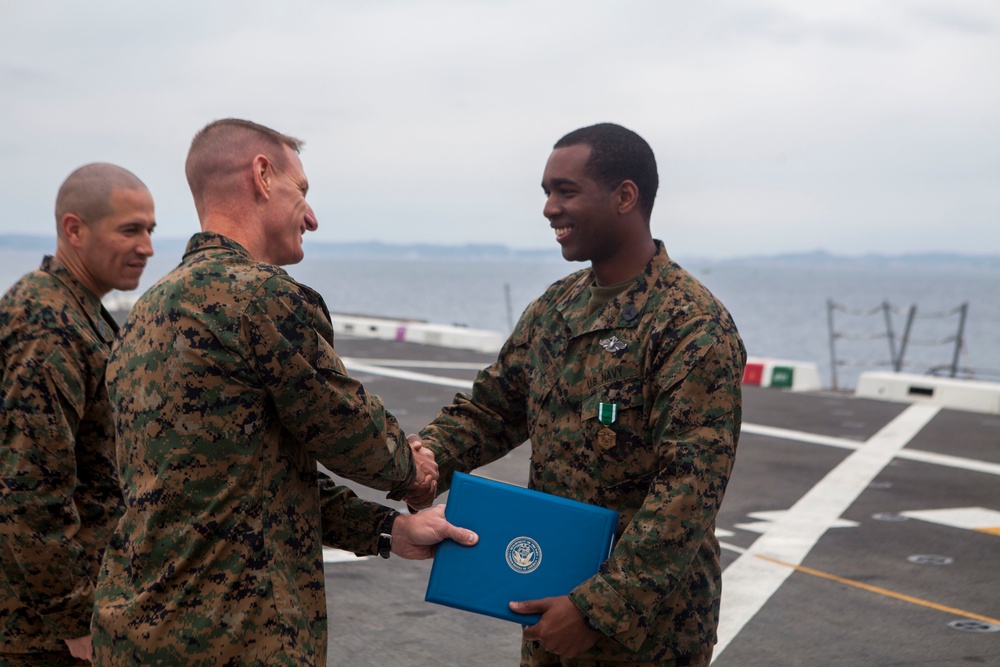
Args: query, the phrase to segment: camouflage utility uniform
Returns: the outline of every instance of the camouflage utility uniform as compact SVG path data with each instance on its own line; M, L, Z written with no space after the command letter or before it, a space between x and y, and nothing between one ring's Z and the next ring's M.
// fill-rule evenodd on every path
M325 665L327 644L325 595L321 542L364 554L377 553L378 528L391 510L361 499L317 472L317 461L334 472L400 497L416 475L409 446L382 402L349 377L333 347L333 328L322 298L277 267L257 262L238 243L217 234L201 233L192 237L181 265L156 284L133 306L108 365L108 387L116 418L119 469L127 510L110 544L99 584L93 629L97 663L104 665Z
M121 497L114 466L114 437L111 411L104 382L104 372L117 325L98 299L53 257L45 257L39 270L26 275L0 299L0 540L0 665L20 654L32 664L74 664L64 640L88 635L101 554L121 512Z
M732 467L741 423L741 380L747 354L729 313L698 280L670 260L659 241L656 254L636 281L589 316L587 308L594 277L588 268L557 282L528 307L493 365L479 373L470 396L460 394L420 435L436 453L444 481L453 470L471 470L492 461L529 438L532 444L530 487L619 511L618 545L597 574L573 590L570 597L592 625L605 634L583 659L632 664L686 664L709 652L716 639L722 573L714 525ZM559 660L531 642L521 648L524 664L559 664Z

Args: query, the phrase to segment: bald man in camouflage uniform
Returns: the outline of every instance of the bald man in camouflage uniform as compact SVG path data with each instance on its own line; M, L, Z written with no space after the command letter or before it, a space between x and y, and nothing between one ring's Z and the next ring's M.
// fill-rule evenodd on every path
M662 243L651 238L649 220L658 181L652 149L637 135L617 125L603 124L572 132L557 143L545 169L542 185L547 197L545 210L567 261L591 261L591 267L558 281L528 307L493 365L479 373L470 396L461 394L419 435L436 454L444 490L453 470L468 471L489 463L530 438L532 448L530 487L620 512L616 548L597 574L563 597L511 603L516 612L542 614L540 622L524 630L522 665L707 666L716 640L722 574L714 525L733 464L741 421L741 380L747 354L728 311L703 285L669 258Z
M121 512L121 496L114 468L114 428L103 376L117 325L100 301L110 289L135 290L152 248L150 238L155 222L152 196L138 178L118 166L99 163L78 168L64 181L56 200L57 244L55 256L46 256L38 270L23 277L0 300L0 589L0 665L82 665L91 654L89 633L94 592L102 551Z
M181 264L147 292L132 309L108 365L108 383L118 433L118 458L126 511L108 549L99 585L93 630L96 660L100 665L269 666L326 666L327 635L322 543L370 555L428 558L442 538L473 544L476 535L448 524L439 508L411 516L361 499L317 471L317 461L335 473L400 498L417 484L431 484L438 474L430 453L411 448L382 402L349 376L335 351L332 325L323 298L278 267L302 260L302 234L317 227L316 217L305 199L308 185L298 154L300 141L248 121L229 119L212 123L196 135L188 155L187 174L203 231L191 238Z

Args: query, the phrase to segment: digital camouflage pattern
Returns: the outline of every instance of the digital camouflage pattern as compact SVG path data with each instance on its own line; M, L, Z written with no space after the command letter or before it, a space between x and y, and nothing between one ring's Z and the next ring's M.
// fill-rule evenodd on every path
M698 281L670 259L659 240L656 253L636 282L588 317L587 306L594 277L588 268L557 282L527 308L494 364L479 373L470 396L459 394L420 435L435 452L442 476L441 491L453 470L469 471L492 461L529 439L533 443L529 487L619 511L617 546L597 574L572 591L570 598L605 636L580 659L673 664L675 654L702 654L716 642L722 572L714 525L733 464L742 417L741 382L747 354L734 323L724 306ZM601 403L616 405L615 420L606 427L598 418ZM544 659L534 642L522 646L524 663Z
M0 300L0 516L0 653L69 653L64 640L89 635L94 593L102 553L123 507L114 466L114 435L111 411L104 383L104 373L117 325L98 299L53 257L46 257L38 270L23 276Z
M126 512L110 543L98 587L93 628L96 662L103 665L262 665L326 666L326 608L321 542L365 555L377 553L377 529L390 509L362 500L317 472L317 463L342 476L401 497L416 475L409 445L381 401L348 376L333 347L334 335L327 308L319 295L294 281L281 268L257 262L238 243L217 234L201 233L191 238L181 265L152 287L133 307L108 362L108 386L118 435L118 459Z

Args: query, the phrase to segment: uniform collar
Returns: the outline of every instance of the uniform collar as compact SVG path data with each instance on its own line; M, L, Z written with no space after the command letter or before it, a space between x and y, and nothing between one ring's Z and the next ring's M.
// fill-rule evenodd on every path
M46 255L41 262L40 270L49 274L65 286L90 322L92 327L98 334L104 342L110 345L118 331L118 324L103 305L100 299L87 288L58 260L52 256Z
M250 252L237 242L226 236L213 232L198 232L189 241L185 250L184 256L185 260L189 255L207 250L218 248L232 251L244 256L248 259L253 259Z
M568 325L577 335L605 329L636 327L642 319L643 310L656 281L672 264L662 241L655 240L656 252L644 269L636 278L634 283L608 302L592 316L587 317L587 307L590 296L589 288L595 281L592 269L584 270L572 285L565 296L556 304L557 311L561 312Z

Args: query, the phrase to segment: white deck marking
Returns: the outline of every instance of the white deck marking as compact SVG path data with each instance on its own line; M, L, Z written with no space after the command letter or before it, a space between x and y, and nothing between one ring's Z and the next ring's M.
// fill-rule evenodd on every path
M856 450L864 444L856 440L819 435L795 430L747 423L743 423L742 432L776 438L852 450ZM904 449L897 453L898 458L935 465L995 475L1000 475L1000 464L922 450Z
M812 444L816 444L845 449L855 450L863 443L859 441L815 434L789 429L753 424L744 423L741 428L741 433L748 433L767 436L782 439L789 439Z
M724 571L722 604L718 643L714 652L718 656L757 613L794 570L762 559L758 556L773 558L788 564L799 565L820 538L867 487L875 477L940 410L939 406L915 404L907 408L833 469L797 502Z
M920 450L913 450L907 449L899 453L899 458L941 466L962 469L974 472L978 472L1000 476L1000 464L959 457Z
M468 389L472 388L473 382L469 380L451 378L384 367L360 362L354 358L340 358L349 370L417 382Z
M323 546L323 562L326 563L352 562L368 560L371 556L358 556L352 552L342 550Z
M767 532L772 524L780 520L788 512L785 510L775 510L771 511L760 511L747 513L748 517L758 520L752 523L741 523L735 524L735 527L740 529L763 534ZM831 528L841 528L856 527L860 525L858 522L842 519L838 519L829 526ZM716 530L717 537L722 536Z
M424 360L388 359L341 357L346 366L349 362L378 366L385 366L405 368L429 368L455 370L480 370L488 366L488 363L474 362L459 362Z
M1000 511L979 507L966 507L931 510L906 511L899 513L903 516L947 526L992 534L1000 536Z

